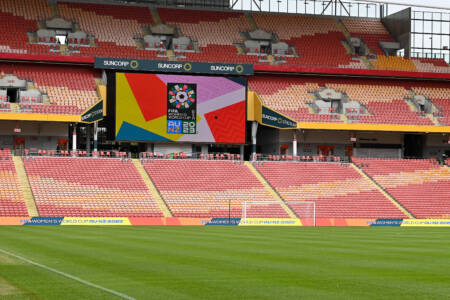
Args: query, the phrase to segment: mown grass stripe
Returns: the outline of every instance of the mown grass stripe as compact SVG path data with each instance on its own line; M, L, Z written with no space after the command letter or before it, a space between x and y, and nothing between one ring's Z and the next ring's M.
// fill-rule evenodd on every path
M135 300L136 299L132 297L114 290L106 288L88 281L82 279L73 275L63 272L42 264L33 261L5 250L1 249L0 248L0 252L30 264L38 267L52 272L73 280L85 285L88 286L95 288L114 295L125 299L131 300Z

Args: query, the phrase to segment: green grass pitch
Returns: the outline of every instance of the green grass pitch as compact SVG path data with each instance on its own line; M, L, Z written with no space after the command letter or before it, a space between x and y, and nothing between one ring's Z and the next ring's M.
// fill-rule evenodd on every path
M136 299L379 299L448 299L450 294L450 241L448 228L368 228L234 227L207 226L203 227L96 227L35 226L0 227L0 249L7 251L106 288L125 294ZM116 296L23 261L5 254L0 254L0 299L121 299Z

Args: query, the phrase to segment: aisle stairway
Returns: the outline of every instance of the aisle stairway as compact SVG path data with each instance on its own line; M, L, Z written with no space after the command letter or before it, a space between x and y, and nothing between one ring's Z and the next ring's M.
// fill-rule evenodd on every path
M164 215L164 217L173 217L173 216L170 210L165 202L162 198L159 192L150 178L148 174L141 163L140 163L139 159L132 159L133 163L135 166L139 174L142 178L148 189L151 193L154 199L155 199Z
M154 22L156 25L161 24L162 24L162 21L161 20L157 9L152 7L149 7L150 12Z
M253 165L251 162L247 161L246 160L245 164L250 170L266 189L271 195L274 199L280 203L281 207L283 207L287 213L288 213L291 218L298 218L298 217L295 213L287 204L284 200L272 187L262 175Z
M29 216L34 217L40 216L39 215L36 205L29 182L27 175L25 171L24 165L21 157L17 156L14 156L13 159L18 178L20 183L25 202L28 212Z
M361 169L357 167L354 163L349 164L363 177L370 181L375 188L388 199L399 209L406 215L410 218L415 218L413 214L410 212L394 198L388 193L377 183L367 174Z

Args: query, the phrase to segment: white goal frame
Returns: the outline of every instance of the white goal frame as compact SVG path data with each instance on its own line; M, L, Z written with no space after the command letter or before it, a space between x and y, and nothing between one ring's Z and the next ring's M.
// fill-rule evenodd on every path
M242 206L242 215L241 219L245 225L247 218L247 205L255 204L256 205L266 205L275 204L279 205L283 207L281 203L278 201L245 201ZM292 204L306 204L311 205L312 203L313 209L312 215L311 217L313 220L313 227L316 227L317 223L316 222L316 202L314 201L290 201L288 205L288 202L283 204L287 206L293 211L291 207L289 206Z

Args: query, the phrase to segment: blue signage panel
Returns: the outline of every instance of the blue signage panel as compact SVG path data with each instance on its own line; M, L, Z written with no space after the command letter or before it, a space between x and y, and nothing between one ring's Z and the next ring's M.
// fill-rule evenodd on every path
M297 122L296 122L281 114L263 105L262 108L261 124L266 125L282 129L294 128L293 129L297 128Z
M198 62L159 61L155 60L128 59L96 57L95 60L94 67L100 69L126 70L141 71L179 73L192 73L211 74L234 75L253 75L253 65L249 64L214 63Z

